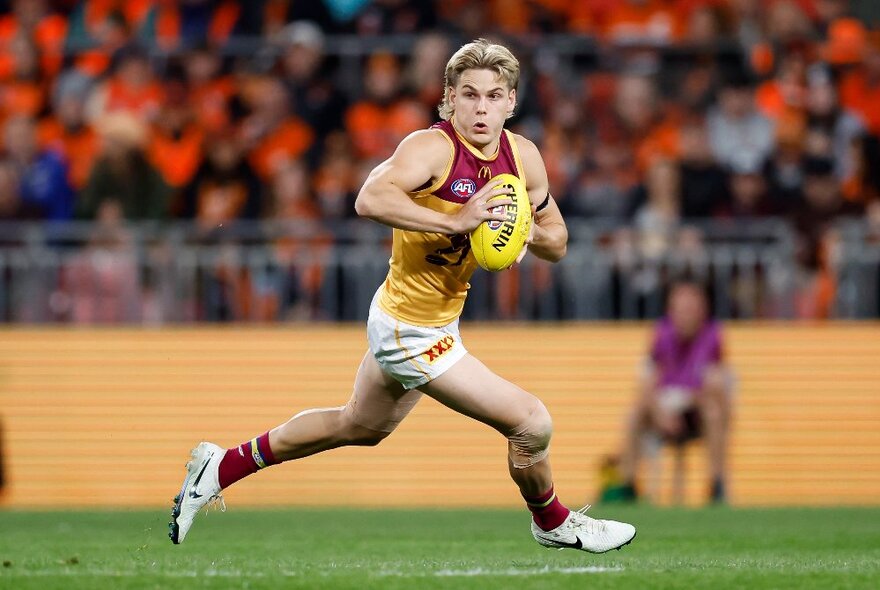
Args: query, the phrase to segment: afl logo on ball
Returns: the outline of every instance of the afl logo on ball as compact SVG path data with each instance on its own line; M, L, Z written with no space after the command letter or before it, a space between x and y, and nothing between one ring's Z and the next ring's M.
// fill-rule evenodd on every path
M487 223L488 228L492 231L498 230L503 224L503 220L489 220ZM505 205L499 205L491 208L490 211L492 213L505 213Z
M451 191L459 198L463 200L467 199L476 192L476 183L472 179L466 178L459 178L451 183Z

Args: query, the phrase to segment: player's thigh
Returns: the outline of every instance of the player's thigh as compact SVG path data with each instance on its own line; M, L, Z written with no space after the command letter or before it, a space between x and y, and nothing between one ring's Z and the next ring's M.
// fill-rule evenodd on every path
M542 404L536 397L494 373L474 356L467 354L442 374L420 388L423 392L450 408L491 426L506 435L519 427L536 411L544 411Z
M363 358L357 373L352 395L346 407L354 423L369 429L382 432L391 432L408 414L423 395L419 390L407 390L396 380L382 370L372 353L368 351Z

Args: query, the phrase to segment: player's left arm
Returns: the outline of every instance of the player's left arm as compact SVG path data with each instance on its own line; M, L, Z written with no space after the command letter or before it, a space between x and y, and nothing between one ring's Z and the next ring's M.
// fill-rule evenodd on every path
M543 158L534 143L520 135L515 135L520 155L526 182L526 187L533 210L534 217L528 250L540 258L556 263L566 254L568 237L567 227L558 207L549 192L549 182Z

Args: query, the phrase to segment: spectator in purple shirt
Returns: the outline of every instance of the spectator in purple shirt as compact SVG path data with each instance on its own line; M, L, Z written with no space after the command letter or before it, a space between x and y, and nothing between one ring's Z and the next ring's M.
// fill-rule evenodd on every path
M635 500L635 482L643 439L650 434L658 435L663 441L678 445L699 437L705 438L708 454L711 483L710 497L713 502L723 502L725 498L726 451L731 414L732 377L724 359L720 325L709 317L707 296L701 284L689 280L674 282L669 292L666 316L657 323L649 358L639 381L636 407L628 429L626 443L620 466L626 496Z

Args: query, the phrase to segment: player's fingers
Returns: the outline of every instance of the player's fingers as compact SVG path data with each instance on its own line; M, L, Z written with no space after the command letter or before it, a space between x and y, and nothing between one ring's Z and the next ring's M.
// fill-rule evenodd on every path
M504 206L508 205L513 203L513 199L509 197L503 197L497 198L483 204L483 209L492 211L498 208L502 215L506 214L505 213Z
M491 202L491 205L482 210L482 220L493 220L502 221L507 218L507 203L499 203L498 200Z
M495 197L509 194L509 189L504 185L497 185L494 187L481 194L475 195L477 199L484 202ZM485 186L481 191L486 189Z

